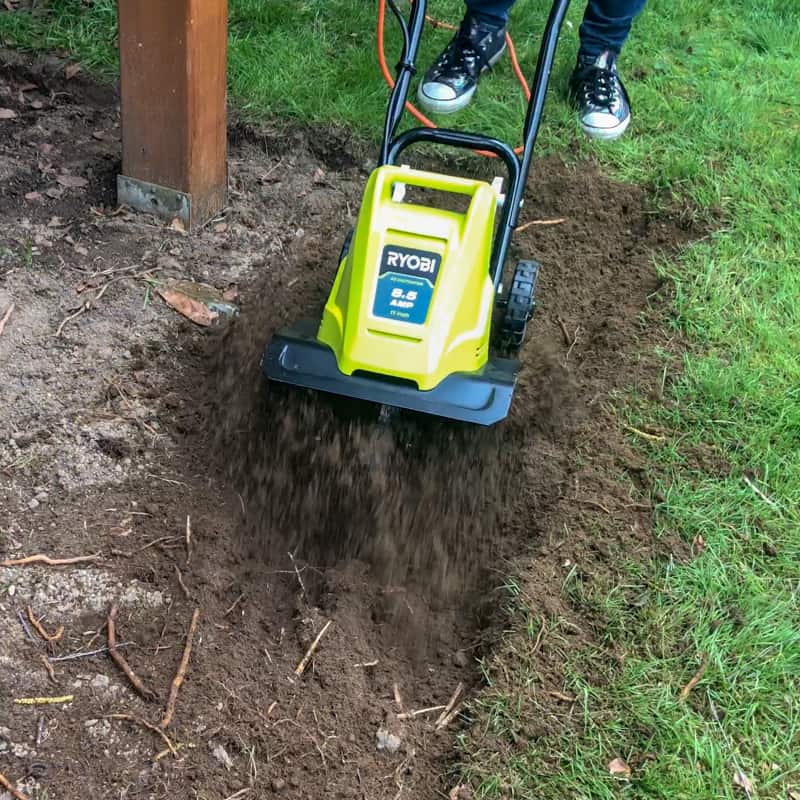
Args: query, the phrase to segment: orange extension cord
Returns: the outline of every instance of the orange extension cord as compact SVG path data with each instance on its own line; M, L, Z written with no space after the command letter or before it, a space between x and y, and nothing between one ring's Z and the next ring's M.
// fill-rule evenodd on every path
M390 88L394 88L395 82L387 65L384 48L384 37L386 0L379 0L377 27L377 51L379 64L384 78ZM510 35L506 32L506 41L514 72L522 88L526 101L530 101L530 89L520 67L513 42ZM413 104L407 101L404 106L415 118L425 126L431 128L437 128L436 124L419 111ZM426 19L434 28L442 28L455 31L458 27L426 15ZM494 153L483 151L475 151L482 155L490 157L497 157ZM524 148L521 146L515 149L516 154L521 154Z

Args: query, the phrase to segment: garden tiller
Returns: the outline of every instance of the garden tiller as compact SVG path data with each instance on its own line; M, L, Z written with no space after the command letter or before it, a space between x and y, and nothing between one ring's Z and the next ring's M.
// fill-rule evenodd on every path
M426 0L414 1L407 21L392 0L388 2L402 29L404 45L387 111L379 163L368 179L355 229L348 234L321 321L305 320L273 335L261 363L268 379L314 390L483 425L491 425L507 417L519 369L516 357L534 308L538 263L531 261L518 262L507 292L501 285L512 233L517 225L558 38L569 0L555 0L545 27L523 130L523 150L519 157L509 145L494 138L447 129L421 127L398 134L425 20ZM504 163L509 177L505 194L498 179L492 183L398 165L398 157L410 144L427 143L491 153ZM463 195L461 211L445 209L447 194Z

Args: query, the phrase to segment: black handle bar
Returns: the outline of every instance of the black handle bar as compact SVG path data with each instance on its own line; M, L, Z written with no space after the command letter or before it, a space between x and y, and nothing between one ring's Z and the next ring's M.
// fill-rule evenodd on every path
M492 253L491 271L496 288L502 279L503 267L513 231L517 225L526 182L538 133L556 49L560 33L570 0L554 0L544 30L523 128L523 153L519 158L508 144L490 137L446 129L413 128L397 136L396 132L403 114L425 21L427 0L413 0L409 21L405 21L394 0L387 0L402 29L404 42L403 55L397 67L396 82L389 99L380 154L380 165L394 164L397 157L406 147L418 142L427 142L455 147L492 152L503 160L509 172L509 186Z

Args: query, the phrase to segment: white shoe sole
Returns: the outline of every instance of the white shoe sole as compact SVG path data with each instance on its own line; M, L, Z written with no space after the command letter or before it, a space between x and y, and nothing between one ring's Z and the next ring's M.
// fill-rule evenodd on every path
M419 85L417 92L417 99L421 107L427 112L444 115L455 113L462 110L469 105L476 91L477 86L466 92L459 97L449 100L440 100L429 97L423 93L424 79ZM500 59L506 51L506 46L504 42L503 47L493 58L489 60L488 65L482 69L481 74L495 65Z
M629 115L619 124L611 128L603 128L586 125L581 122L581 127L586 136L591 139L605 141L612 141L622 136L628 128L632 117Z

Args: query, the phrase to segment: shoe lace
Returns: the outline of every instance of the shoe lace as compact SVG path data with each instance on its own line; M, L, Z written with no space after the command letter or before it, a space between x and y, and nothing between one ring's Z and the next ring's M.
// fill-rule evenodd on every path
M613 70L594 65L590 65L583 70L579 77L580 93L584 103L603 108L610 108L618 99L617 83Z

